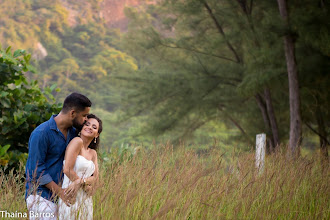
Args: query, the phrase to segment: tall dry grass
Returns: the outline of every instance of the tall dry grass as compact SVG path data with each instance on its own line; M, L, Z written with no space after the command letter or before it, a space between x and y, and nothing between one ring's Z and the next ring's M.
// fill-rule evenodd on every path
M16 211L19 212L27 212L27 210L24 198L25 198L25 193L24 172L25 172L23 163L22 165L21 163L18 170L14 171L13 169L8 172L4 172L6 171L4 168L0 167L0 211L5 211L15 213ZM0 214L0 220L2 216Z
M102 169L102 185L94 199L95 219L244 219L330 219L329 200L329 168L322 167L316 158L301 158L296 161L289 161L281 153L268 157L263 173L259 174L255 168L254 160L254 154L245 154L233 159L234 164L225 164L223 158L223 152L216 150L211 151L207 156L200 157L192 151L182 148L175 151L169 145L147 152L140 152L132 158L123 162L113 161L107 165L107 169Z
M237 157L233 157L231 164L225 163L223 152L215 149L204 155L197 155L193 150L189 150L183 147L175 150L170 146L163 146L147 151L141 150L132 157L111 159L100 164L101 172L100 187L93 198L94 204L94 219L330 219L329 197L329 166L321 166L317 157L301 158L295 161L289 161L281 153L267 157L264 171L259 174L255 168L254 161L254 154L243 154ZM19 179L12 175L5 176L1 174L0 181L1 185L0 210L23 211L21 207L25 207L24 198L24 184L15 182Z

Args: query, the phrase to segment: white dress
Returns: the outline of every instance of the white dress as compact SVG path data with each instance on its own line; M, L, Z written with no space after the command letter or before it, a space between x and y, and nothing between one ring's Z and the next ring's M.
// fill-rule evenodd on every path
M64 219L66 220L71 219L73 220L78 219L89 220L93 219L93 206L92 197L87 195L83 189L79 189L77 195L76 202L69 207L60 199L59 200L58 208L59 206L58 215L59 219ZM95 169L95 165L92 161L87 159L81 155L78 155L74 166L74 170L80 178L88 178L94 173ZM67 188L71 183L68 177L65 174L64 177L62 188ZM62 165L65 166L65 160Z

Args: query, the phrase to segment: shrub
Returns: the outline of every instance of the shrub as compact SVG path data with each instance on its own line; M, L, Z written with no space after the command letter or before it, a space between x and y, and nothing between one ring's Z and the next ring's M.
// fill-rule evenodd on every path
M55 104L55 100L51 93L55 89L55 85L50 88L46 88L42 91L39 87L36 81L28 82L24 73L28 72L31 73L36 71L34 69L29 63L31 55L24 50L17 50L12 54L10 46L5 51L0 48L0 132L0 146L10 145L8 152L8 165L13 166L17 165L18 161L27 157L28 145L29 136L35 127L41 123L49 119L52 114L60 111L60 106Z

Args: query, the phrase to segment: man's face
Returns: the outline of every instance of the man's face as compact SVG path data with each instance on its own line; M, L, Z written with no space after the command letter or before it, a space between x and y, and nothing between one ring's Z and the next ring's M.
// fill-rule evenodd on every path
M76 112L76 116L73 120L73 125L76 129L80 130L83 126L84 124L87 120L87 115L89 114L90 108L91 107L86 107L83 111L79 112Z

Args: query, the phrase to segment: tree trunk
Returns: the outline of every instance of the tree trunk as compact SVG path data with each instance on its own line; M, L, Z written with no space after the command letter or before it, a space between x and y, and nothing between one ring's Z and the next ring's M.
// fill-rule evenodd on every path
M268 138L267 139L267 153L271 153L273 152L273 148L274 144L273 139L274 139L271 131L269 119L267 112L267 108L265 104L261 95L257 93L255 96L256 100L257 103L260 110L262 114L263 120L265 125L266 133Z
M328 146L327 133L325 129L324 122L322 115L322 113L319 106L317 106L316 112L316 116L318 127L318 131L320 142L320 152L322 161L328 162Z
M268 116L270 123L272 133L274 144L274 150L278 147L280 142L279 139L279 135L277 123L276 118L274 111L273 104L272 106L272 101L270 91L268 88L265 88L264 91L265 100L267 109Z
M294 42L293 38L291 34L287 34L284 38L285 54L287 67L289 86L290 113L290 132L289 149L288 153L290 157L295 157L300 155L300 147L302 135L302 130L300 108L300 104L298 76L297 65L296 66L295 53ZM277 0L279 8L280 14L282 18L288 27L289 22L287 9L286 0Z

